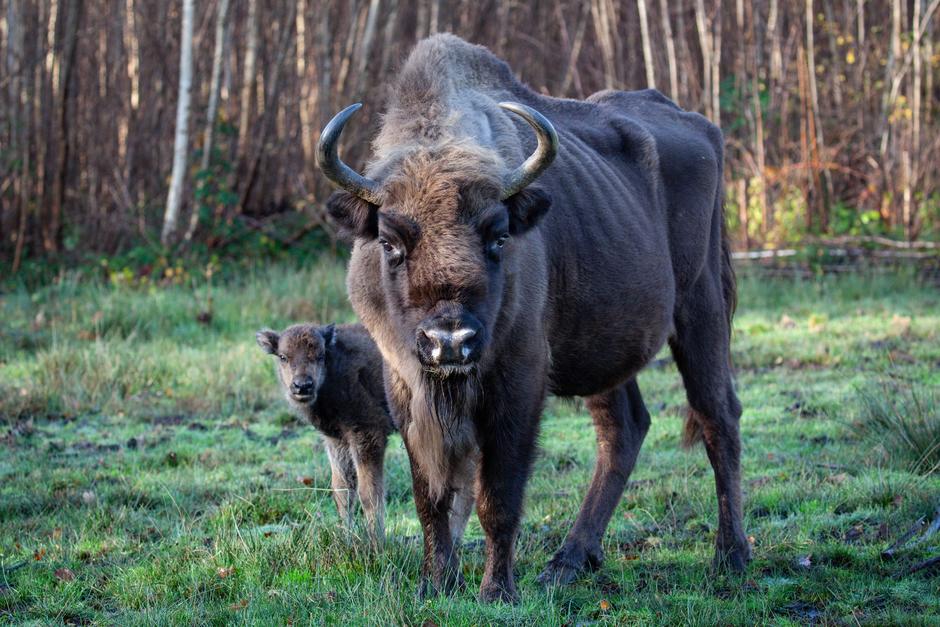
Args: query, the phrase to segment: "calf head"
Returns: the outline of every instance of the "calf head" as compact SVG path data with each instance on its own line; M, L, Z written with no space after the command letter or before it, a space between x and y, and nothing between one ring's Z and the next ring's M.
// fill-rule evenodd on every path
M299 406L312 405L316 402L319 391L325 379L326 373L325 361L327 351L335 341L334 325L319 327L308 324L292 325L281 333L268 329L264 329L256 333L256 341L265 352L276 357L276 372L288 401Z

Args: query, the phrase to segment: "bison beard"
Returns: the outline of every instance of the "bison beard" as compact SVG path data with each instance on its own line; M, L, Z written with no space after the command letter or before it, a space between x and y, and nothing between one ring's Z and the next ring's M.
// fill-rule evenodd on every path
M412 396L410 421L403 430L411 451L428 484L429 496L436 501L442 499L447 491L453 488L454 479L463 475L466 471L467 460L475 458L477 443L472 416L480 387L476 375L440 377L427 373Z

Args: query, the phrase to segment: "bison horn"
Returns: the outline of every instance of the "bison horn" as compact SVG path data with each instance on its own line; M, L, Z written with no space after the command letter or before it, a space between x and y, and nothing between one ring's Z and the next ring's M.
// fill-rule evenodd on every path
M500 102L499 106L523 118L535 131L538 140L538 144L534 152L517 168L504 179L501 195L502 200L509 198L523 189L535 180L552 162L557 154L559 143L557 134L553 126L544 116L534 109L525 105L514 102Z
M317 156L319 167L327 178L339 187L372 204L380 205L382 201L377 182L361 175L345 164L339 157L337 151L340 136L348 119L362 107L361 102L349 106L341 111L324 127L318 143Z

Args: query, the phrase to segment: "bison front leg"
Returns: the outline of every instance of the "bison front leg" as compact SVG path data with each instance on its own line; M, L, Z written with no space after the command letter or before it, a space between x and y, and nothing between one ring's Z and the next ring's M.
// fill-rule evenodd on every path
M409 443L405 437L406 450L408 448L411 467L414 499L424 538L424 557L422 567L422 579L418 591L418 598L425 599L441 593L452 594L464 588L465 583L459 568L459 560L451 534L450 521L450 507L453 494L453 490L446 490L442 496L436 498L431 495L428 482L421 469L414 460Z
M485 570L479 593L480 600L484 602L503 601L513 603L518 601L513 575L514 547L521 516L525 486L528 478L536 440L538 420L541 409L541 400L536 409L525 412L527 420L513 420L506 416L497 416L490 421L488 428L481 429L481 455L479 464L477 510L480 522L486 537Z

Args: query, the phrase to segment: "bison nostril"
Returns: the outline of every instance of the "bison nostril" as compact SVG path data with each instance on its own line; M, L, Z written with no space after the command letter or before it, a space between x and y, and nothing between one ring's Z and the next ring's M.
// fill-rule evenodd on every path
M464 363L469 360L473 352L472 342L477 333L474 329L463 327L452 331L439 328L419 329L419 341L434 364L443 364Z

